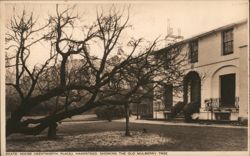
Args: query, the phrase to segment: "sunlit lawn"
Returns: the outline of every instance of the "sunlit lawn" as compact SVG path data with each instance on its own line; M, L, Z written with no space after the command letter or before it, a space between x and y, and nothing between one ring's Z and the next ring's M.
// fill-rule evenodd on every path
M45 143L46 149L40 141L45 141L45 133L35 138L29 137L24 137L20 135L14 135L7 139L7 149L10 149L11 145L15 144L15 151L30 151L35 150L28 146L24 148L24 145L38 145L40 150L49 151L47 150L56 151L82 151L86 150L91 151L130 151L128 150L139 151L143 150L152 151L159 151L157 150L166 151L238 151L247 150L247 128L229 128L207 127L182 126L174 125L163 125L145 124L131 123L130 126L132 132L139 132L140 134L131 138L123 137L124 123L114 121L110 122L103 121L103 122L84 123L80 122L63 122L59 127L58 134L63 137L50 143L51 148L46 145ZM74 142L74 138L77 143L77 146L72 145ZM143 127L147 132L142 134ZM66 143L73 146L62 146ZM119 131L119 136L115 136L114 133L118 134ZM90 146L94 142L96 146ZM66 139L71 139L71 143ZM54 144L58 145L56 149ZM104 146L103 143L108 142ZM166 140L165 142L161 139ZM143 137L139 139L138 137Z

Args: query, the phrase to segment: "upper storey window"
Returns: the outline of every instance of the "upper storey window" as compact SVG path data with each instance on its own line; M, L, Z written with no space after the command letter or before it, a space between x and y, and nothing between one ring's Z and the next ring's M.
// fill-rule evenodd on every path
M190 62L193 63L198 62L198 40L196 40L191 42L190 41L189 46L190 50L189 57Z
M232 54L233 52L233 29L230 29L223 32L223 55L225 55Z

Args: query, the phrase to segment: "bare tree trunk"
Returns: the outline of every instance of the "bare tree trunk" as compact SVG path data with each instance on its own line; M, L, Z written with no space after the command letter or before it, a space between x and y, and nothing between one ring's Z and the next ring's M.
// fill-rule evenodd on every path
M62 87L65 87L66 83L66 65L68 57L68 55L63 55L63 57L60 69L60 82Z
M135 104L137 105L137 118L136 118L138 121L139 117L139 103Z
M129 111L128 102L126 102L125 107L125 111L126 125L125 132L125 136L131 136L130 132L129 123Z
M56 139L57 137L56 133L58 124L55 122L51 123L51 124L48 129L48 136L47 134L48 139Z

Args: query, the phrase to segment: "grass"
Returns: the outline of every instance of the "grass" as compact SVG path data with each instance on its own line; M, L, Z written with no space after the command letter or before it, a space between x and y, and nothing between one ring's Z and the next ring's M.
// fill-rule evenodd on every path
M146 147L142 144L140 145L132 145L134 144L123 146L116 146L92 148L76 147L70 147L59 150L62 151L81 151L85 150L92 151L153 151L247 151L247 128L229 128L207 127L182 126L174 125L162 125L135 123L130 124L131 131L137 131L141 132L145 128L149 134L158 134L159 136L174 140L174 143L166 144L159 144ZM123 131L125 128L125 124L120 122L108 122L104 121L102 122L84 123L80 122L70 123L72 122L62 123L59 128L58 134L62 136L72 136L81 134L85 135L93 133L115 131ZM7 139L7 146L14 142L15 142L14 136ZM57 141L61 142L65 140L62 139ZM33 141L32 144L36 144L36 141ZM23 142L19 140L21 145Z

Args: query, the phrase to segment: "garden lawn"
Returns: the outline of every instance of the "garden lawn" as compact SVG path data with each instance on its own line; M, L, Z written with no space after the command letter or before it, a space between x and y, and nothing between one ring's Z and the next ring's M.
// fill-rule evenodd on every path
M247 151L247 128L234 128L202 127L173 125L159 125L153 124L131 123L130 126L133 137L124 137L125 124L121 122L112 121L114 122L100 121L102 122L94 122L90 123L82 122L64 122L58 126L58 135L62 138L52 141L47 140L44 133L35 137L19 135L15 135L8 137L6 142L7 151ZM146 128L146 133L142 131ZM36 150L38 146L40 150Z

